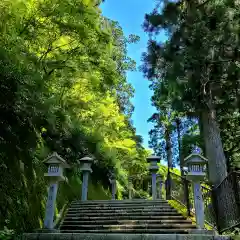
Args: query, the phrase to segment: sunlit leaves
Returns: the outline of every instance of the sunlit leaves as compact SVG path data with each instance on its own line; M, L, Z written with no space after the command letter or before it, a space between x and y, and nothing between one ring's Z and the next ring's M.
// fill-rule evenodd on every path
M133 108L129 100L133 95L133 88L126 80L126 70L135 70L135 62L127 56L127 44L137 42L140 38L132 34L126 39L119 24L103 17L99 8L100 1L50 0L34 0L16 1L10 0L0 2L1 15L0 20L0 50L1 88L2 96L0 105L2 114L0 119L1 123L0 166L6 166L7 171L2 173L1 184L8 187L4 190L3 199L10 199L7 206L8 212L0 210L10 227L14 228L18 231L29 231L38 227L43 217L46 197L46 185L43 174L46 169L41 162L51 151L56 151L73 167L66 172L71 187L61 185L57 202L57 210L62 207L65 202L74 198L79 192L81 181L77 167L77 160L86 155L94 155L92 182L103 185L97 191L107 192L109 184L108 174L111 168L115 171L118 179L119 189L124 189L129 174L138 174L147 170L145 159L149 153L141 146L141 139L135 137L136 132L131 123L130 119ZM15 199L19 199L24 203L19 211L15 204ZM24 169L20 169L18 161L24 162ZM1 217L0 228L5 224Z

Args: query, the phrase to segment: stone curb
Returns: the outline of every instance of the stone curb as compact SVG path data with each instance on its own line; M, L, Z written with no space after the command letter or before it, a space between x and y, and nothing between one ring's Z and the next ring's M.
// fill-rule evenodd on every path
M23 234L21 238L17 240L231 240L236 239L229 237L231 236L212 236L208 235L188 234L84 234L68 233L70 234L62 233L44 233L38 234L34 233L31 233L27 234Z

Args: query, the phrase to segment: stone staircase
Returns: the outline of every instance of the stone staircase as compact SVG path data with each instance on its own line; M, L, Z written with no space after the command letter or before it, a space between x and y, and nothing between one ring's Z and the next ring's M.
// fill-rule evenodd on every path
M60 229L52 229L54 230L43 229L34 233L26 233L21 236L21 240L230 240L231 238L227 236L216 236L213 231L198 230L191 222L185 218L173 208L164 200L126 200L122 201L116 200L109 200L107 201L74 201L70 206L60 226Z
M185 218L173 208L164 200L130 200L120 201L117 200L113 201L88 201L84 202L80 201L73 201L60 227L61 233L120 233L136 234L138 233L157 234L187 234L197 227Z

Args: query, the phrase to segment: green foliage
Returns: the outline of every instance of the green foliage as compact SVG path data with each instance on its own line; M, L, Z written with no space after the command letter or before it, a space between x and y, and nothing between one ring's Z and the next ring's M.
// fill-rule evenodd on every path
M173 200L169 200L168 203L173 207L180 213L185 217L190 220L193 222L191 223L196 223L196 220L194 215L192 216L188 216L187 212L187 208L178 202L179 201ZM209 230L213 230L213 228L211 226L206 223L204 225L205 229Z
M3 240L11 240L12 239L14 235L14 231L9 229L8 228L4 226L4 229L2 230L0 230L0 239Z
M70 164L71 168L67 170L68 184L60 184L57 201L56 216L67 202L80 197L81 187L81 174L78 170L77 160L86 155L92 155L94 159L89 195L90 199L103 199L110 198L109 191L110 184L108 177L109 172L113 170L116 174L119 187L118 195L121 199L122 190L126 189L128 176L132 174L140 174L146 166L145 159L148 153L141 145L141 141L131 123L130 119L133 108L129 100L133 95L133 89L126 79L126 71L135 69L135 62L127 56L127 44L138 42L139 38L133 34L126 38L119 24L102 16L99 7L100 1L95 2L83 0L75 1L46 0L40 1L30 0L10 1L0 2L0 71L1 76L0 89L2 94L0 98L1 121L0 148L0 183L2 187L0 205L0 230L5 226L18 232L31 231L42 226L44 214L47 189L47 183L43 176L46 169L42 162L52 151L56 151Z
M213 184L217 184L221 182L226 175L226 155L229 161L229 168L234 165L238 165L239 148L234 142L238 142L239 118L238 114L239 110L239 36L239 15L236 10L239 6L238 1L214 1L203 2L199 1L190 2L188 1L164 1L160 12L158 4L152 13L145 15L144 29L150 36L147 53L143 54L143 65L141 68L144 74L151 82L151 87L154 92L152 100L160 113L165 109L169 108L178 113L181 117L194 118L198 121L200 132L199 137L193 136L184 136L184 143L191 143L188 147L184 146L188 153L188 149L194 143L199 144L202 148L204 153L209 160L210 179ZM168 39L166 42L158 41L158 34L163 32L167 33ZM235 141L230 140L235 129L237 132ZM180 149L179 154L180 161L185 153L185 152ZM179 147L181 148L182 136L178 136Z

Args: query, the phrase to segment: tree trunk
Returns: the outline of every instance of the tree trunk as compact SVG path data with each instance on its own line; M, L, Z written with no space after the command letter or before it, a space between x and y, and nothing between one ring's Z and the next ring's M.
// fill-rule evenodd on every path
M216 186L221 183L221 182L227 175L227 169L226 160L223 149L223 146L220 134L220 130L217 122L215 109L212 107L208 110L202 111L200 120L202 121L203 130L205 147L206 152L206 156L208 159L209 179L210 183Z
M198 125L199 127L201 140L202 138L204 141L204 136L203 125L202 116L203 115L199 114L199 121ZM201 149L202 147L203 155L206 156L206 153L205 144L202 144Z
M168 130L166 130L165 136L166 144L166 148L167 158L168 168L171 169L172 167L172 148L171 150L172 146L171 141L170 134Z
M171 142L170 133L168 129L167 128L165 132L166 148L167 156L168 170L166 186L166 199L169 200L171 199L171 182L170 169L172 169L172 149L171 149L172 147Z
M184 176L184 172L183 169L184 165L184 161L182 153L181 138L181 120L182 119L178 118L176 120L177 135L178 141L179 157L180 164L181 176Z
M187 213L189 217L190 215L190 203L189 199L188 182L187 183L186 178L184 176L184 169L183 171L184 163L184 158L182 152L181 135L181 119L179 118L176 119L177 134L178 140L179 156L180 164L180 168L182 179L183 190L184 198L184 203L187 207Z

